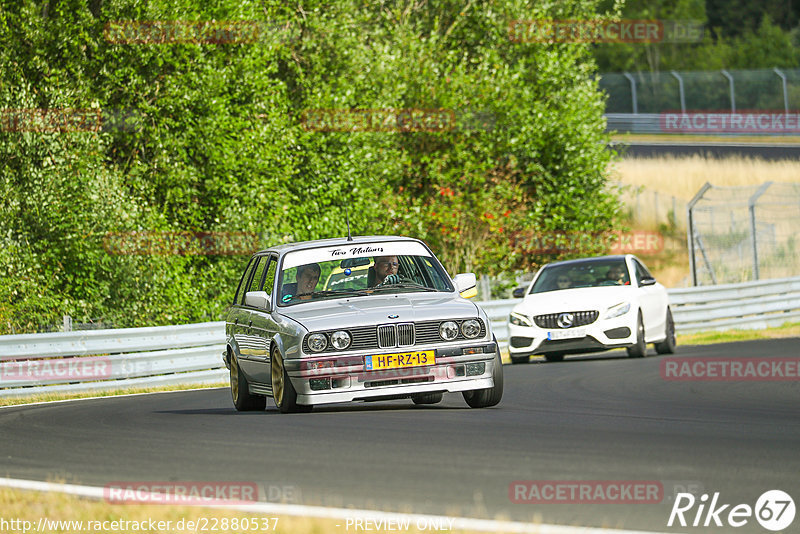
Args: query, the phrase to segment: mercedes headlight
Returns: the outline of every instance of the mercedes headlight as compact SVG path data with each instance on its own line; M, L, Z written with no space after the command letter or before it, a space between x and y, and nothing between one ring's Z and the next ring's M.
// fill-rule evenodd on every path
M326 348L327 344L327 339L325 335L320 333L312 334L308 337L308 345L311 351L316 352L321 352Z
M480 322L474 319L470 319L463 322L461 326L461 330L465 337L470 339L478 337L480 333L481 327Z
M453 340L457 337L459 329L457 323L451 321L447 321L440 324L439 333L441 338L447 341Z
M612 306L608 309L604 318L609 319L617 317L626 314L630 309L630 302L623 302Z
M528 316L516 312L512 312L509 317L509 322L514 325L520 326L524 326L528 327L533 326L531 320Z
M339 330L341 331L335 331L331 336L331 342L334 347L339 350L345 349L349 346L351 342L351 338L349 333L345 331Z

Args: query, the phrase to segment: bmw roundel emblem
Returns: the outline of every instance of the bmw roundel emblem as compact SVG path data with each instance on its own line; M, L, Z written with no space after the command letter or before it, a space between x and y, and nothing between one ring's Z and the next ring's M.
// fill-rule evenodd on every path
M391 319L395 319L399 317L399 315L395 314L392 314L388 315L388 318Z

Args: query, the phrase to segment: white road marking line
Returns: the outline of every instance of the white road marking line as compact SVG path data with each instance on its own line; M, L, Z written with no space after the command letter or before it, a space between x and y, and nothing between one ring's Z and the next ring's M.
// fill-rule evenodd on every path
M452 529L492 532L539 534L668 534L651 531L638 531L591 527L581 527L546 524L523 523L518 521L488 520L464 517L454 517L420 514L384 512L373 510L334 508L325 507L258 502L259 503L203 504L188 504L184 506L194 506L227 509L261 514L280 515L346 520L354 518L376 520L404 520L437 524L452 524ZM24 490L63 493L98 500L104 500L105 488L100 487L6 478L0 478L0 486ZM161 495L153 492L154 497Z

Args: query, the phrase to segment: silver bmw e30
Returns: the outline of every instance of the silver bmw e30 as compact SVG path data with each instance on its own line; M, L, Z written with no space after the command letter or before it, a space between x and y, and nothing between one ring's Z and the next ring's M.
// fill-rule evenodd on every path
M471 273L450 277L425 242L407 237L372 236L329 239L281 245L255 253L246 267L226 317L226 349L222 356L230 372L230 386L236 410L263 410L269 396L282 413L310 411L314 405L354 401L368 401L410 398L415 404L435 404L448 392L461 392L470 408L490 407L500 403L503 391L503 372L499 349L488 318L481 308L465 298L476 295L476 276Z

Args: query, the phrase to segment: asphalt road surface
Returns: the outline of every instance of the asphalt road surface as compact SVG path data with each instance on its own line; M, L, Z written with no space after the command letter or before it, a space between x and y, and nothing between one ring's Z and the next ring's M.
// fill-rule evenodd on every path
M168 393L0 409L0 474L8 477L102 486L113 481L253 481L262 486L267 499L281 495L292 503L521 520L537 520L549 523L664 531L698 532L706 529L666 527L676 489L719 494L719 503L755 505L758 497L767 490L782 489L800 503L800 382L727 382L667 381L660 376L660 357L651 349L647 359L628 359L623 352L567 358L564 362L505 366L505 395L499 407L481 410L469 409L459 395L449 395L437 406L414 406L409 400L317 407L312 414L280 415L270 402L265 413L236 413L226 389ZM657 504L536 504L511 502L508 487L517 481L658 481L664 488ZM800 355L800 338L678 348L677 357L787 357ZM736 532L767 532L752 518ZM690 523L695 517L697 505L685 514ZM800 526L800 512L792 527Z

